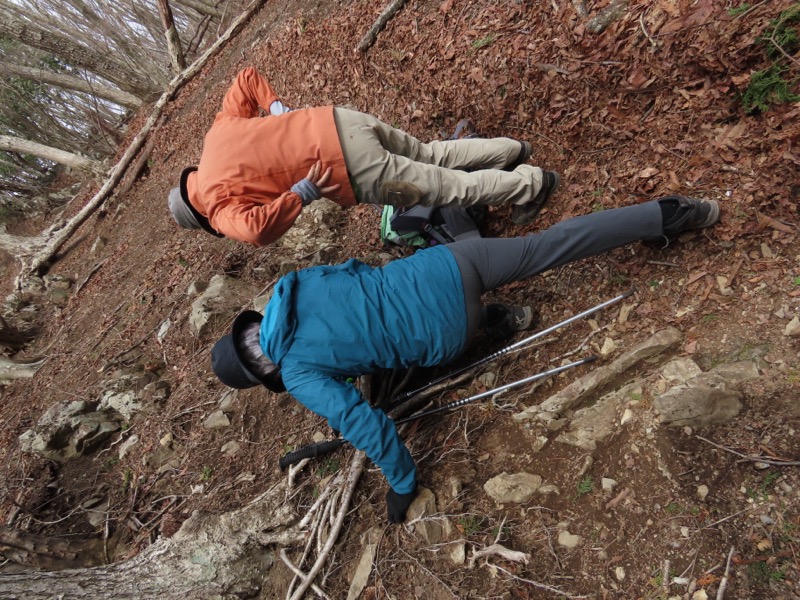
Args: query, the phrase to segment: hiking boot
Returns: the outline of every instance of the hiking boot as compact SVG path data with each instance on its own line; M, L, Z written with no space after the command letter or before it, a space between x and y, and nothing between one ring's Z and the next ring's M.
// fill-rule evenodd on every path
M704 228L714 225L719 219L720 210L717 201L696 199L678 195L673 195L658 199L662 211L663 221L662 228L664 236L676 235L689 230Z
M560 184L560 177L558 173L553 171L543 171L542 185L538 194L530 201L524 204L514 206L512 212L511 218L513 223L517 225L525 225L533 221L550 198L558 188Z
M489 337L499 340L504 340L513 336L516 332L530 329L538 323L539 315L529 306L514 306L498 303L485 305L481 325Z
M513 162L506 166L503 170L509 171L513 171L516 167L524 163L531 157L532 153L532 147L530 143L526 141L520 141L521 147L519 154Z

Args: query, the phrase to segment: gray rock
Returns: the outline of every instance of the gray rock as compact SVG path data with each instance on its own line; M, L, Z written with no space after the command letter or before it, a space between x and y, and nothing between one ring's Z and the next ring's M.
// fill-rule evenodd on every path
M189 329L194 336L200 337L213 325L222 320L228 320L232 314L238 313L242 305L246 303L245 299L253 297L258 291L255 287L247 283L222 275L215 275L211 280L207 289L192 302L189 320Z
M700 367L692 360L688 358L677 358L667 363L661 371L664 378L671 382L682 383L703 373Z
M51 303L57 306L65 306L69 299L69 293L66 289L55 288L48 291L48 296Z
M642 381L637 380L621 388L603 396L592 406L576 411L571 422L568 430L557 437L556 441L588 450L594 450L598 442L605 440L618 430L618 415L622 412L622 408L629 399L629 394L634 390L641 387Z
M139 439L138 435L132 435L123 442L120 447L118 453L119 459L121 460L125 458L130 450L138 443Z
M222 454L228 456L232 456L236 454L240 449L240 444L235 441L229 441L222 446L221 450Z
M35 453L57 462L62 462L79 455L91 453L121 427L121 417L113 411L107 410L95 412L89 403L80 401L56 403L43 415L34 427L19 436L21 451L29 453Z
M101 398L99 405L99 409L112 409L121 415L126 421L130 421L134 415L141 411L142 405L135 392L131 390L126 390L120 391L110 390L105 392Z
M420 486L416 497L407 511L406 522L413 522L413 529L429 544L438 544L447 540L452 533L452 527L448 519L443 516L436 516L438 511L436 501L433 493L430 489Z
M483 487L487 494L495 500L498 504L513 503L527 503L537 491L542 483L542 477L536 474L524 473L509 474L504 472L499 475L487 481Z
M743 396L738 384L759 377L758 369L752 361L741 362L724 365L695 377L679 385L656 397L653 404L663 423L673 426L684 426L697 427L726 422L738 415L743 406Z
M203 425L204 428L209 429L222 428L230 426L230 422L225 413L221 410L217 410L212 413L204 420Z
M380 537L380 531L371 527L362 537L362 544L364 547L360 561L351 579L351 583L346 600L357 600L368 583L373 564L374 554L377 542Z
M797 315L785 326L783 333L784 336L795 337L800 337L800 319Z
M577 547L581 542L581 536L572 534L566 530L561 530L558 535L558 544L563 547L571 549Z
M101 253L106 246L106 239L102 237L98 236L93 243L90 249L90 253L94 255Z
M595 394L597 389L612 384L619 379L622 374L632 369L648 359L655 357L676 346L682 339L682 333L675 328L668 328L657 333L620 356L610 364L598 367L586 375L574 381L560 391L544 401L536 411L528 409L514 415L515 419L519 421L527 420L539 412L546 411L560 415L565 411L579 405L588 400Z

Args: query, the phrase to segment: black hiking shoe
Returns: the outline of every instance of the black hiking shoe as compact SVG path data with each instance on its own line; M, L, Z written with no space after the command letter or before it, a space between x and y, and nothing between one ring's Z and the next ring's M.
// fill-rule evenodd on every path
M712 226L718 222L720 211L718 203L713 200L696 199L678 195L673 195L657 199L662 208L662 214L669 215L665 217L662 227L663 235L668 236L673 236L689 230L705 228Z
M560 184L560 177L558 173L553 171L543 171L543 177L542 186L538 194L530 201L524 204L514 206L512 212L511 218L513 223L517 225L525 225L533 221L550 198L558 188Z
M516 332L529 329L538 324L539 316L530 306L514 306L498 303L494 303L484 307L481 326L489 337L498 340L505 340L513 336Z
M526 141L519 141L521 148L519 154L515 160L511 163L502 169L508 171L512 171L518 166L525 163L532 155L532 147L530 143Z

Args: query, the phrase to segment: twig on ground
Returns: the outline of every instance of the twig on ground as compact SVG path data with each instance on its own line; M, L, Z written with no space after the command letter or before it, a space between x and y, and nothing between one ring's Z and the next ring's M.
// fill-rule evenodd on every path
M484 557L497 555L506 560L519 563L528 564L530 556L523 552L510 550L502 545L496 543L481 550L474 550L470 556L468 562L468 567L473 568L477 560Z
M601 33L613 22L619 19L625 14L629 0L613 0L610 4L601 11L592 19L587 24L586 29L592 33L597 34Z
M94 266L80 283L76 287L73 294L75 297L79 293L82 288L89 280L103 265L108 259L108 257L98 263L94 265Z
M615 507L625 499L631 492L631 488L625 488L619 493L611 500L605 505L605 509L609 509Z
M727 447L718 444L706 438L696 434L695 437L715 447L740 457L744 461L755 462L759 462L775 466L800 466L800 461L795 461L776 459L770 459L760 456L753 456L744 454Z
M349 506L357 484L363 471L366 460L366 454L362 451L356 451L353 456L345 485L345 489L335 523L329 534L326 542L315 563L304 580L291 597L291 600L301 600L326 561L333 546L337 540L345 517L348 512Z
M742 510L727 516L712 523L708 525L703 527L703 529L709 529L715 526L733 518L739 515L752 509L754 507L749 507Z
M491 563L491 567L505 573L514 579L533 586L537 588L546 590L563 597L573 599L579 599L588 598L591 596L581 595L573 595L567 592L563 592L557 588L528 579L522 578L499 566Z
M726 566L723 577L718 588L716 596L716 600L723 600L725 590L727 586L729 575L732 558L736 548L732 545L728 554Z
M285 548L280 549L280 556L285 565L299 578L304 581L306 581L308 576L302 572L299 568L292 563L288 556ZM320 588L315 583L310 583L310 588L321 597L330 600L329 596Z
M397 12L404 6L406 0L393 0L383 11L378 18L359 42L357 46L357 51L364 52L374 44L377 38L377 34L383 29L388 21L392 19Z
M645 26L644 21L644 16L646 11L643 11L640 15L639 21L641 29L645 36L649 41L654 48L658 47L658 43L654 40L648 32Z

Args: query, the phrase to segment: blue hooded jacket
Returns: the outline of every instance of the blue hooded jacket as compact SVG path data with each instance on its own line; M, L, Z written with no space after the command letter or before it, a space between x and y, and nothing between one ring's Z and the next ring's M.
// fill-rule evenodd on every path
M265 355L280 368L286 390L305 406L328 420L330 426L379 466L395 492L401 494L413 492L416 484L416 468L392 421L380 410L372 407L346 378L370 373L377 368L406 368L412 366L434 366L454 360L463 350L466 343L467 317L461 276L453 255L445 246L438 246L390 263L382 268L373 268L354 259L340 265L312 267L283 277L277 284L261 325L260 342Z

